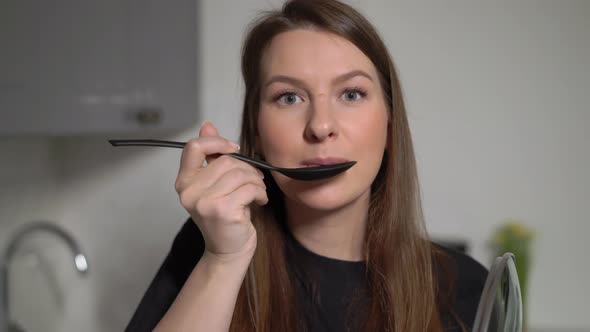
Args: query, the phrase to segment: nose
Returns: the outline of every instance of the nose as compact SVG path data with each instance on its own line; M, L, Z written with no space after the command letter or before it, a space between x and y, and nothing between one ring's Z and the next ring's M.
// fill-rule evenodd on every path
M326 100L319 100L311 103L310 104L308 119L305 130L305 138L312 142L321 142L327 139L333 138L338 135L338 125L328 101Z

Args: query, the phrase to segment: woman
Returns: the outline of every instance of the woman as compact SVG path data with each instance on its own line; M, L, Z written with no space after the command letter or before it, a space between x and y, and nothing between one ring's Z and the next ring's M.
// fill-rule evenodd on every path
M249 165L220 154L238 151L237 145L219 136L212 124L204 123L197 138L191 140L183 150L176 187L181 203L191 217L175 239L172 249L148 290L128 327L128 331L234 331L417 331L467 330L471 326L486 275L485 269L468 257L434 245L429 241L423 226L414 154L399 81L387 49L369 22L350 6L331 0L288 1L280 11L267 13L253 24L245 40L242 57L242 72L246 88L240 143L242 153L282 167L301 167L355 160L355 166L332 178L314 181L296 181L277 173L262 173Z

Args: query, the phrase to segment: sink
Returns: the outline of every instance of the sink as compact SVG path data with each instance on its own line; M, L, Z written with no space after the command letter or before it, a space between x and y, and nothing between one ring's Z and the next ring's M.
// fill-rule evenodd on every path
M15 231L13 235L9 237L8 244L5 249L1 252L0 259L0 332L24 332L24 329L15 322L11 321L10 314L9 291L10 276L9 269L10 263L22 243L32 234L41 232L48 233L52 235L62 242L65 243L72 253L75 270L84 276L88 271L88 265L86 257L81 247L74 237L64 230L55 224L47 221L38 221L28 223Z

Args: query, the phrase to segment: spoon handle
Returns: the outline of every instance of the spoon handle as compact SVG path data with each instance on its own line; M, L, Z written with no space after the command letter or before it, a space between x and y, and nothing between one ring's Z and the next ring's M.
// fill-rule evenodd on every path
M157 146L164 147L183 148L187 144L184 142L180 142L160 140L146 139L123 139L119 140L109 140L109 143L113 146Z
M281 168L273 166L264 162L252 159L249 158L243 155L236 153L228 153L227 155L234 157L236 159L246 162L255 166L262 169L269 170L274 170L281 171Z
M183 142L170 141L147 139L130 139L128 140L109 140L109 143L114 146L155 146L164 147L183 148L187 144ZM263 162L251 159L245 156L241 155L237 153L228 153L227 155L234 157L236 159L246 162L263 169L270 170L274 170L278 168Z

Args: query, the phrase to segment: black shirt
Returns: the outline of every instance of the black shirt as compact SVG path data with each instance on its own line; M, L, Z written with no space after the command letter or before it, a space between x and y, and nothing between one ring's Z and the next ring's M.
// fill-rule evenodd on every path
M307 309L304 314L312 332L321 331L347 331L346 326L354 326L355 322L345 320L353 316L346 314L350 307L352 298L357 308L365 308L368 301L364 281L365 263L345 261L324 257L309 251L294 240L293 253L314 268L306 269L317 285L317 295L300 297L303 307ZM147 290L126 329L127 332L152 331L171 305L204 251L204 240L197 226L189 218L175 238L170 251ZM454 293L454 312L469 329L473 324L479 300L487 275L487 270L473 259L466 255L453 250L441 247L452 261L456 274ZM455 323L447 323L447 331L460 331ZM304 302L313 298L317 299L319 303ZM452 319L443 317L444 321L453 321Z

